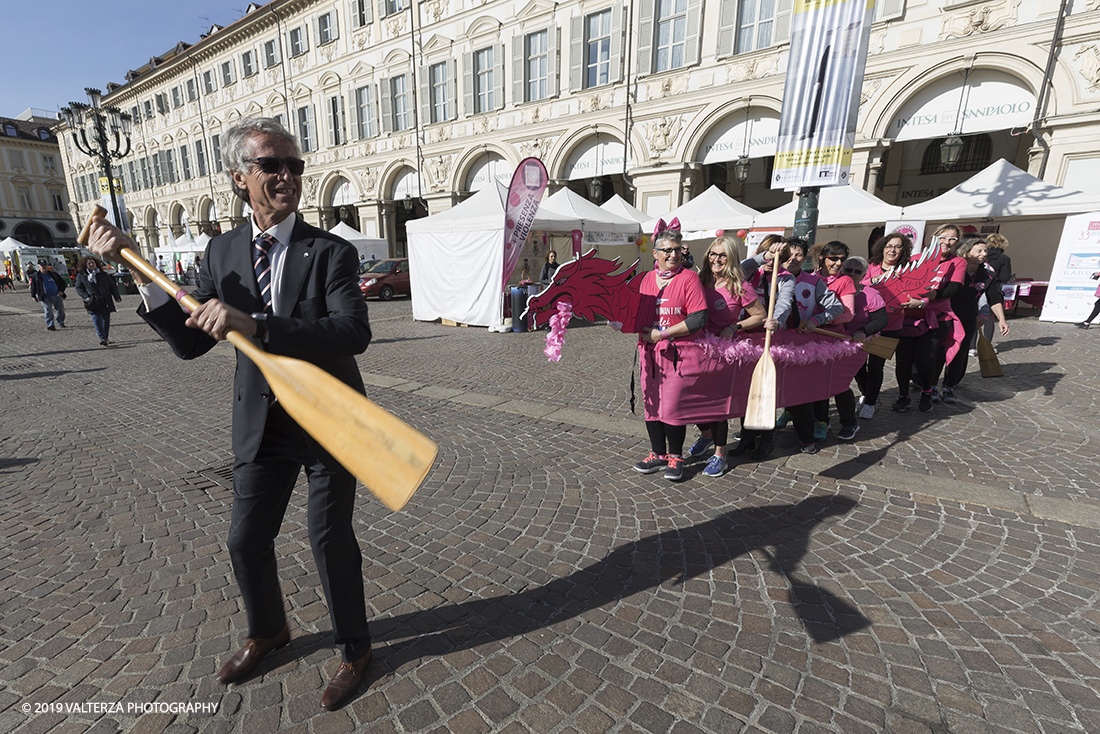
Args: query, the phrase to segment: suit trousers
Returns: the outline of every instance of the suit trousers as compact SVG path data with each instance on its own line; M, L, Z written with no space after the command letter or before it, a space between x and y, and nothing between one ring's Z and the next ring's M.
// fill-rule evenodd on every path
M238 462L234 468L234 495L228 545L234 571L246 608L250 636L275 636L286 622L274 545L299 472L304 467L309 486L307 505L309 538L328 607L335 645L340 649L345 663L357 660L370 650L370 636L366 616L361 552L352 525L356 480L350 473L309 437L277 402L269 410L261 445L254 462Z

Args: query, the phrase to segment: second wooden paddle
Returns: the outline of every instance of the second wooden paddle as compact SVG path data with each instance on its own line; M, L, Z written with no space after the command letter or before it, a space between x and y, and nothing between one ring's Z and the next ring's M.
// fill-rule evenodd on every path
M287 413L308 433L391 510L400 510L424 480L436 457L439 448L434 442L321 368L308 362L265 352L240 332L230 331L225 338L256 364ZM198 308L200 303L133 251L125 248L121 253L127 263L174 297L188 312ZM86 247L90 219L77 240ZM92 216L103 216L107 212L98 206Z
M982 378L999 377L1003 377L1003 371L996 353L991 342L981 333L979 333L976 348Z
M775 429L776 411L776 367L770 351L772 332L766 329L764 351L755 367L750 385L743 428L754 430L771 430ZM772 253L773 266L769 290L768 319L773 319L779 274L777 259L778 253Z

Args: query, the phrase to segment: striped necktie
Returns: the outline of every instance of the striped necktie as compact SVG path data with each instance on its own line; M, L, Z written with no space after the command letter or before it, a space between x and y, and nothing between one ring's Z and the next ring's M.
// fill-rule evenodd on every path
M258 286L265 305L265 312L272 313L271 280L271 263L269 257L270 249L276 245L278 240L263 232L256 239L254 243L254 268Z

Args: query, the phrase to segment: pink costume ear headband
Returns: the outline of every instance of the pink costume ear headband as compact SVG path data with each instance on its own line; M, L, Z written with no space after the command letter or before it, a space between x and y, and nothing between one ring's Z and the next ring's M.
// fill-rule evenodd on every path
M681 227L679 220L674 217L667 225L663 219L659 219L654 230L653 237L655 242L659 234L667 230L680 231Z

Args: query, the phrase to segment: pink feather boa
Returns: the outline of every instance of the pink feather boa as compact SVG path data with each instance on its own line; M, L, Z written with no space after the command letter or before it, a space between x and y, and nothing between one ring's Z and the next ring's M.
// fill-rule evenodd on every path
M560 361L566 328L572 316L572 303L564 301L558 301L556 305L558 313L550 318L550 332L546 338L547 345L544 350L549 361L556 362Z
M819 337L802 345L777 343L774 335L771 350L772 359L778 366L785 366L824 364L855 355L861 348L858 343L830 337ZM708 333L697 340L706 356L728 364L755 364L763 353L763 338L741 338L730 340Z

